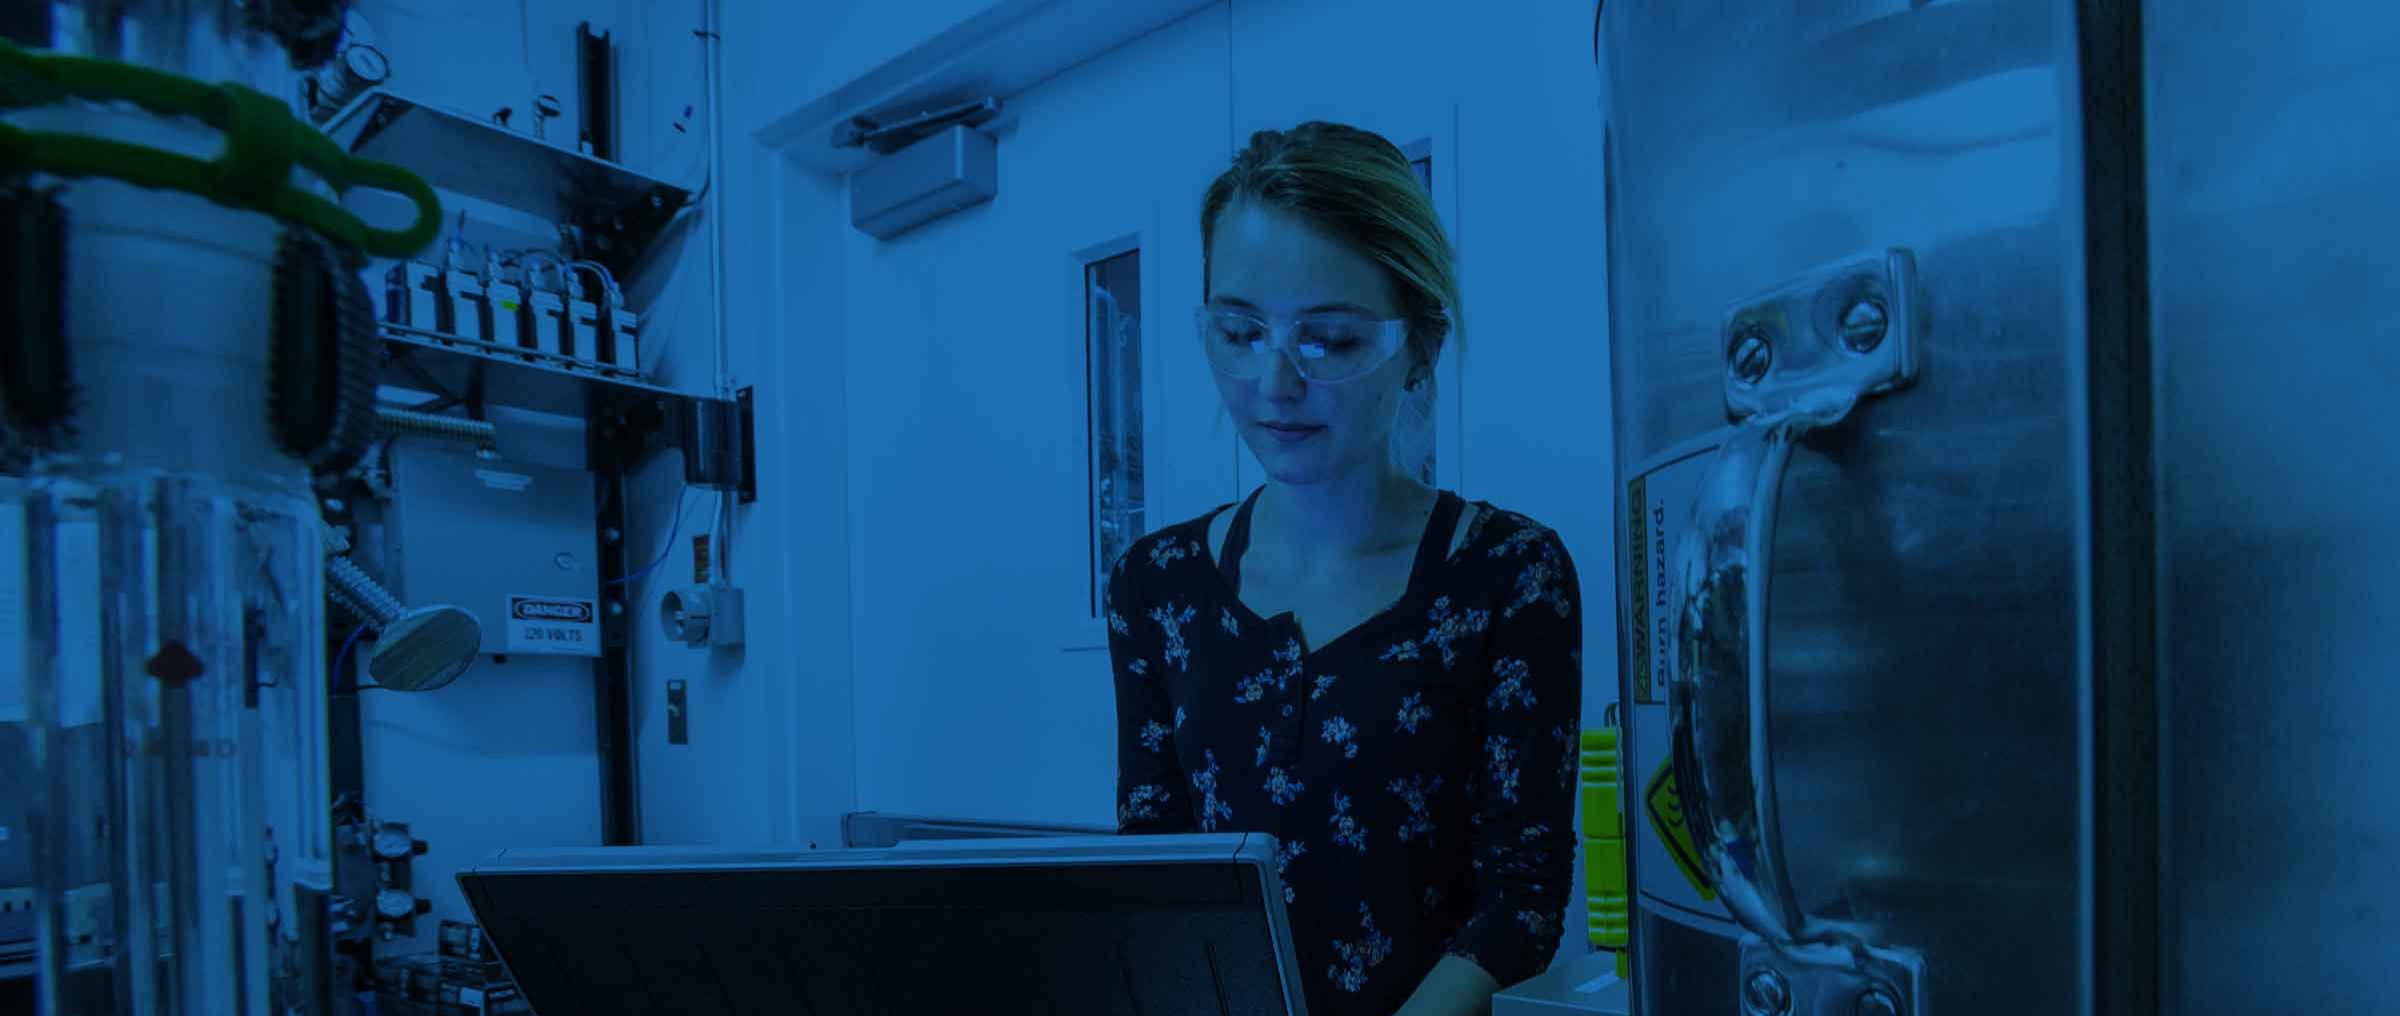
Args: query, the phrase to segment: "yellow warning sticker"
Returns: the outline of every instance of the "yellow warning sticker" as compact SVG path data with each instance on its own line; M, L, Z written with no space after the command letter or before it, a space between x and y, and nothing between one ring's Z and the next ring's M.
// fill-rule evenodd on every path
M1627 517L1628 563L1625 576L1631 585L1624 600L1629 612L1627 630L1631 647L1627 657L1632 666L1635 701L1641 705L1662 702L1652 664L1650 601L1650 545L1653 538L1648 525L1649 505L1646 475L1629 481L1626 505L1630 507Z
M1646 812L1654 833L1702 900L1713 901L1717 896L1700 865L1698 854L1685 821L1671 759L1661 763L1647 783L1643 794Z
M1676 676L1676 627L1678 607L1671 570L1678 540L1690 529L1692 504L1707 480L1715 447L1692 444L1662 453L1662 459L1628 480L1624 505L1625 564L1620 577L1626 666L1625 693L1635 706L1668 705Z

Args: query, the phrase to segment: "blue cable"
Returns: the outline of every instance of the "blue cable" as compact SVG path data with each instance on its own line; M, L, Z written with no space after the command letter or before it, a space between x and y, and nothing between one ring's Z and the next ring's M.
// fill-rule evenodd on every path
M340 683L345 673L343 667L347 658L356 642L369 628L368 624L362 623L356 627L340 648L335 659L331 672L334 676L337 694L341 689ZM361 689L353 680L349 688L353 691Z
M644 569L608 582L607 585L620 585L637 581L662 566L674 552L689 499L690 487L687 483L679 493L678 510L669 538L664 549L657 559Z

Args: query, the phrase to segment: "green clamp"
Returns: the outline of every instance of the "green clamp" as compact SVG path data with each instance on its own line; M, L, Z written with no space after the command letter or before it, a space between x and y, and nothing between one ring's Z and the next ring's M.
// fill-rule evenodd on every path
M0 39L0 111L50 105L72 98L128 102L157 115L191 117L225 134L226 149L215 161L203 160L137 145L65 133L30 131L0 123L0 174L37 172L65 178L109 178L146 188L184 191L233 209L259 212L310 229L346 247L382 257L409 257L425 249L438 234L443 218L438 196L422 178L398 166L354 158L270 96L231 82L215 86L121 62L37 53ZM416 221L406 230L376 230L336 203L288 183L295 164L316 174L339 194L360 186L402 194L417 207Z

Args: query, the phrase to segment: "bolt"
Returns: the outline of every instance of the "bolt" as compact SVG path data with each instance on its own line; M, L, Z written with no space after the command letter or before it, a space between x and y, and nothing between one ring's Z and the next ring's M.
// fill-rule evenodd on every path
M1756 326L1745 326L1737 335L1737 340L1728 362L1736 379L1743 385L1754 385L1764 378L1772 364L1773 354L1771 345L1764 331Z
M613 545L621 541L623 535L620 529L610 527L603 530L603 538L605 543Z
M445 686L469 668L480 651L481 625L474 615L453 606L435 606L410 610L347 557L334 557L327 561L327 575L338 594L380 632L369 658L369 670L380 686L403 691L427 691Z
M1854 1007L1854 1016L1901 1016L1902 1010L1897 1000L1882 987L1871 987L1861 994Z
M321 519L320 524L328 557L337 556L348 552L352 546L346 532L342 527Z
M611 600L608 605L608 611L612 617L616 617L623 616L625 612L625 603L621 600Z
M1873 296L1857 298L1843 313L1840 324L1842 340L1846 348L1855 353L1867 353L1880 345L1888 331L1889 321L1887 312L1881 301Z
M1746 977L1744 988L1744 1007L1746 1016L1786 1016L1790 1011L1790 997L1788 985L1780 973L1771 969L1760 969Z

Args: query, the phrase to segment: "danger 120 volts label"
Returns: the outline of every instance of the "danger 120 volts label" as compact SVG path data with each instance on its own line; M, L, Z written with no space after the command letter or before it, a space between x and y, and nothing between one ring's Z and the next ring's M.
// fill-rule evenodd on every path
M570 598L512 595L508 599L506 643L509 653L599 656L602 648L596 601Z

